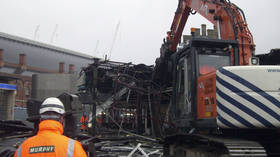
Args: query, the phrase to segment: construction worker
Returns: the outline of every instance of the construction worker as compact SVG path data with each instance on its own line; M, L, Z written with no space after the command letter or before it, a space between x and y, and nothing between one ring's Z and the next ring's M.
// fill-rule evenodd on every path
M80 121L81 125L81 131L86 131L87 130L88 122L88 115L87 117L84 113L81 117Z
M63 135L63 125L62 125L64 117L65 112L63 103L59 99L54 97L46 98L41 105L39 113L41 117L41 121L39 125L39 129L37 135L29 138L22 143L19 147L15 153L14 157L87 157L87 156L80 143Z

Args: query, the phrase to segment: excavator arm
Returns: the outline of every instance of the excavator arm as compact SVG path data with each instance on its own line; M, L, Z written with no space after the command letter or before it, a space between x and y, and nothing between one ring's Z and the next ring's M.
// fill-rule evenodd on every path
M218 34L218 39L231 40L237 40L239 44L240 65L249 65L249 59L254 53L255 47L252 34L250 32L247 24L246 19L242 10L234 4L227 0L179 0L178 7L175 14L171 28L167 35L166 41L164 42L161 54L165 56L172 53L176 52L176 49L181 37L186 23L190 14L198 13L204 17L212 23L217 28Z

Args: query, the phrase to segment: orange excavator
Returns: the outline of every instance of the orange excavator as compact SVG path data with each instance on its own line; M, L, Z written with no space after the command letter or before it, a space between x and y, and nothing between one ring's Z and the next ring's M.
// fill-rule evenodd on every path
M167 156L191 157L202 156L219 156L223 157L234 156L280 156L279 146L280 146L279 134L280 122L280 100L278 84L280 75L280 66L258 66L258 61L254 54L255 48L253 37L249 30L244 13L239 7L227 0L180 0L171 27L161 47L160 56L156 61L155 72L152 80L160 85L160 91L172 88L172 95L166 111L167 118L161 118L166 120L159 131L164 137L164 155ZM195 36L192 28L193 36L179 48L178 45L181 39L182 33L189 16L198 13L210 21L216 29L217 33L217 38L211 38L203 36Z

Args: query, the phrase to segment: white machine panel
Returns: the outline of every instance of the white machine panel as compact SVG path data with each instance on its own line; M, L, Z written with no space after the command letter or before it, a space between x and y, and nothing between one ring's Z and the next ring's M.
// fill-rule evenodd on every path
M217 88L217 113L218 111L217 122L218 126L222 128L280 128L280 66L235 66L233 67L225 67L217 71L217 82L216 80Z

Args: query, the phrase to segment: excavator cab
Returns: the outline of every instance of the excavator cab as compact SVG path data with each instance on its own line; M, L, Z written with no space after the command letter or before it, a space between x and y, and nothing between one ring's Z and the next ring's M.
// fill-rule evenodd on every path
M216 127L216 121L215 119L217 115L216 106L216 70L223 67L235 65L237 61L234 57L238 59L238 46L236 41L232 41L201 38L192 38L187 46L186 45L173 56L174 68L173 79L173 106L172 110L174 115L174 120L177 127L181 128Z

